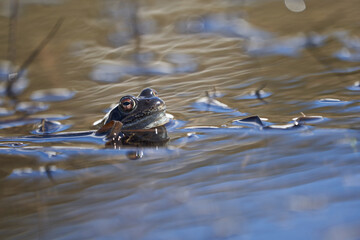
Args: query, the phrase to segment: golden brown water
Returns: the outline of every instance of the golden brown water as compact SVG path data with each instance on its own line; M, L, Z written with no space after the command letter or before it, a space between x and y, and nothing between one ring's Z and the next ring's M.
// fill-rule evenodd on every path
M20 65L47 34L59 18L64 17L65 21L56 35L27 70L28 87L19 96L15 105L3 93L1 97L2 107L10 113L0 118L0 239L359 239L360 175L359 153L360 87L355 84L359 79L360 43L359 38L360 4L357 0L339 1L307 1L305 10L297 13L290 11L282 1L215 1L187 0L183 1L139 0L137 12L138 31L145 33L136 39L130 33L133 26L133 2L109 0L45 1L20 1L16 35L16 66ZM102 117L107 108L125 94L137 95L145 86L156 89L175 119L168 128L170 141L165 147L105 149L103 139L92 136L65 138L26 138L43 117L61 122L64 132L94 130L92 123ZM266 124L287 124L302 112L308 116L323 116L323 121L305 124L303 129L269 130L245 126L237 121L246 116L257 115L267 119ZM7 59L9 1L1 1L0 59ZM23 102L44 104L43 111L24 115L20 107ZM216 99L227 106L198 102L215 87L219 94ZM41 99L41 90L62 88L58 101L51 101L54 94ZM149 60L139 67L135 65L134 55L139 50ZM133 161L127 157L135 152L143 154L141 159ZM262 100L250 93L261 88L264 92ZM327 97L341 101L324 101Z

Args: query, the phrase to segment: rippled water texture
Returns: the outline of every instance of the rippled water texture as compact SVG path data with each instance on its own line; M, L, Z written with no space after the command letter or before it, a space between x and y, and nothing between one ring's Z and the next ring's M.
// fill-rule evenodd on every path
M181 1L149 0L128 1L114 0L19 0L17 23L10 53L8 49L10 0L2 0L0 7L0 239L329 239L333 240L360 239L360 83L359 1L311 0L277 0L239 1L185 0ZM141 136L152 142L144 146L108 145L103 137L95 135L93 123L102 117L121 96L128 94L136 95L146 86L156 89L174 118L167 126L167 132ZM13 97L9 98L8 76L15 73L61 17L64 21L58 32L10 88Z

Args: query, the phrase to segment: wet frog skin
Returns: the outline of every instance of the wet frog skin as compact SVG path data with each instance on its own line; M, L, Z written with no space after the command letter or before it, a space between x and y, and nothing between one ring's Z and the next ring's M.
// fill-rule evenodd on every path
M147 88L142 90L138 97L127 95L121 98L118 104L106 114L101 122L103 126L97 130L96 135L106 135L107 142L104 146L115 148L122 145L149 146L157 146L162 145L169 140L166 129L163 125L167 123L169 119L165 112L166 108L165 102L159 98L157 92L151 88Z
M131 95L127 95L122 97L117 105L107 113L101 122L103 126L113 121L118 121L122 123L122 129L147 129L157 127L166 124L169 120L165 112L166 108L165 102L159 97L156 91L150 88L146 88L136 97Z

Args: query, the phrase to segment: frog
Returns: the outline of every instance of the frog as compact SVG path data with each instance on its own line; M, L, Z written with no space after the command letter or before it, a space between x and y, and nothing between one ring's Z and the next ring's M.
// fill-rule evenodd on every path
M166 114L166 104L158 95L157 91L151 88L144 88L137 97L130 95L126 95L120 98L119 102L100 120L93 124L101 127L96 132L97 135L106 135L106 137L112 141L118 141L125 138L129 142L129 133L134 134L135 131L139 136L139 132L152 132L152 129L157 132L160 128L162 126L169 122L170 118L168 114Z
M94 125L98 125L101 127L113 121L120 121L122 124L122 129L148 129L156 127L161 126L169 122L169 118L166 112L166 105L164 101L159 97L157 91L151 88L144 88L137 97L130 95L126 95L120 98L119 103L114 106L101 120L94 123Z

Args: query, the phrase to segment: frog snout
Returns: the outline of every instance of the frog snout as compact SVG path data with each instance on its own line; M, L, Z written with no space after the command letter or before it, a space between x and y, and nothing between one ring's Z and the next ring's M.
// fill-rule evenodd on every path
M165 102L160 99L156 101L155 104L157 108L164 109L166 108Z
M166 106L164 101L159 98L152 98L154 99L149 99L145 100L144 104L145 102L144 108L160 110L161 111L166 109Z

